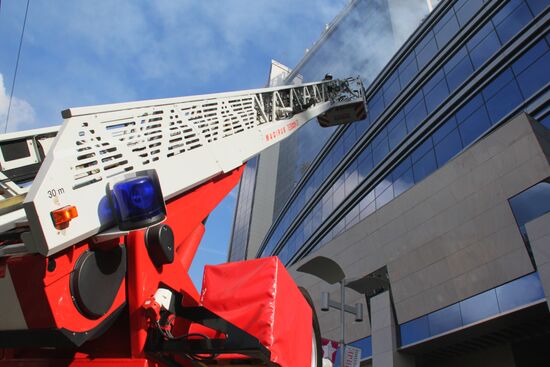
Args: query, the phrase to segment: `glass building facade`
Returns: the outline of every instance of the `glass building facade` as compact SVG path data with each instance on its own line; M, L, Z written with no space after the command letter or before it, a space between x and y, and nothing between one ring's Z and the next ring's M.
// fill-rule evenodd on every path
M550 58L547 28L544 22L548 0L518 0L498 1L462 0L442 2L374 80L366 80L367 90L368 117L365 121L334 129L327 138L325 133L317 141L317 146L323 146L314 157L299 153L308 164L305 173L295 174L286 166L281 175L300 179L289 195L287 189L283 190L275 201L284 204L277 212L277 217L257 256L277 255L288 265L317 249L425 178L510 115L529 108L529 103L538 103L548 86ZM333 49L342 57L338 35L347 33L339 30L324 44L325 48L297 71L311 81L330 69L330 62L324 54ZM368 4L380 7L380 1L362 1L364 9L357 9L358 14L368 14ZM366 64L372 57L367 50L364 55ZM363 53L361 49L351 49L347 52ZM298 145L292 140L282 144ZM355 27L344 22L341 27ZM352 65L349 73L360 66Z

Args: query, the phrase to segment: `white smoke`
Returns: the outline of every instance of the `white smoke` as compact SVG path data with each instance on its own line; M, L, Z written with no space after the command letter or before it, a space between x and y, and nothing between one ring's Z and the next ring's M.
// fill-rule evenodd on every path
M381 5L378 11L376 5L369 8L370 14L360 10L361 3L345 16L334 32L312 57L316 65L312 75L307 75L312 79L322 78L326 73L330 73L337 78L343 78L360 75L367 85L371 83L399 48L418 26L428 11L425 0L388 0L388 14ZM365 2L380 3L376 0L361 0ZM324 61L317 61L320 57Z
M7 131L16 131L27 128L31 128L35 123L36 119L35 112L32 106L25 100L13 97L11 107ZM5 87L3 75L0 72L0 132L4 132L9 105L9 97Z

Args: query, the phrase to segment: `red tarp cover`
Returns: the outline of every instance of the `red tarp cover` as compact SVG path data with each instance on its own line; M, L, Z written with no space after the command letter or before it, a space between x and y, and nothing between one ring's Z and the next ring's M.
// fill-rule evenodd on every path
M255 337L271 351L271 361L283 367L311 367L312 327L312 313L311 309L278 257L265 258L205 267L201 297L202 305Z

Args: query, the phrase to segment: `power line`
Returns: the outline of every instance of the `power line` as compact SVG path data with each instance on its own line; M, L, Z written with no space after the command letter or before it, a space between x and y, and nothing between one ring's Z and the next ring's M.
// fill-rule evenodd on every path
M19 63L22 46L25 31L30 0L27 0L26 8L25 13L23 25L21 33L19 45L16 62L14 74L12 83L11 90L5 124L4 133L6 133L8 126L8 124L11 108L13 96L15 84ZM1 0L0 1L0 7L1 5Z

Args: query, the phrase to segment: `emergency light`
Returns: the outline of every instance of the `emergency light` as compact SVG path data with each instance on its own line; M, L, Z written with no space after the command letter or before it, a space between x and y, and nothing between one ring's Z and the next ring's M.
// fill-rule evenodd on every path
M162 222L166 216L166 210L164 201L160 186L156 175L143 175L127 179L115 184L110 191L111 202L117 219L118 225L121 230L132 230L147 227Z

